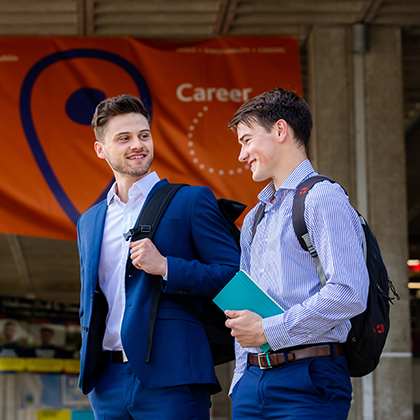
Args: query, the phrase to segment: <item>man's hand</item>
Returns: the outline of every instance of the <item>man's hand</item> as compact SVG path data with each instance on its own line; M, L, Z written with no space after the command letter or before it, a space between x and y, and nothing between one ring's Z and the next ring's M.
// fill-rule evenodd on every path
M156 247L150 239L146 238L135 242L131 242L130 245L131 250L130 252L133 265L138 269L143 270L149 274L165 276L167 272L167 261L165 257L160 254Z
M232 329L231 335L232 334L243 348L254 347L259 347L267 343L267 339L263 330L262 323L262 317L255 313L248 310L240 311L230 311L228 310L224 313L230 318L225 323L227 327Z

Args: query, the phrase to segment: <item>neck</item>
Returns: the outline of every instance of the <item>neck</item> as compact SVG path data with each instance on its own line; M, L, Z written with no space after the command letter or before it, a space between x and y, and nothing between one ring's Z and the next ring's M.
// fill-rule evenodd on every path
M298 166L304 161L308 158L305 151L304 151L299 148L290 149L290 153L284 155L284 161L279 165L278 170L273 178L275 189L277 190L284 182L294 170Z
M125 178L121 180L116 179L116 194L120 199L122 202L127 203L129 199L128 193L133 184L142 178L137 179L133 178Z

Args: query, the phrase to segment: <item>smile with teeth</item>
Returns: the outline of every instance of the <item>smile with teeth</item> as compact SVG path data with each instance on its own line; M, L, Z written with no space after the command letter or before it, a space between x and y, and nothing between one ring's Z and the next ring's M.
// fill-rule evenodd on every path
M133 160L144 159L145 157L145 155L138 155L134 156L128 157L129 160Z

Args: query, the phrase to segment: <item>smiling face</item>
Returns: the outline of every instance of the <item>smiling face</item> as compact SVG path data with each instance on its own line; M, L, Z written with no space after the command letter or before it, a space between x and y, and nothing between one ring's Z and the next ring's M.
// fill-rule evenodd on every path
M237 129L238 139L241 146L241 151L239 157L239 161L247 163L252 171L252 177L254 181L259 182L275 178L280 156L278 131L275 127L268 133L265 128L255 122L249 126L239 122Z
M143 115L136 113L131 113L113 116L106 125L103 142L95 141L95 150L99 158L105 159L113 171L117 184L128 181L133 183L150 173L150 167L153 161L154 151L153 146L153 142L148 121Z

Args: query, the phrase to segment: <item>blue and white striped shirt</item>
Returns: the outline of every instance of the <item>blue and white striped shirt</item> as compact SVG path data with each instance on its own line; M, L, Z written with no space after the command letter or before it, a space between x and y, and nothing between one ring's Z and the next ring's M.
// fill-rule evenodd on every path
M299 345L330 342L345 342L350 328L350 318L364 311L367 299L369 280L362 249L363 232L357 213L351 206L347 196L340 185L324 181L317 184L307 193L304 216L312 243L317 251L327 279L326 286L322 288L313 259L308 252L302 249L294 232L292 221L292 206L294 195L299 184L304 180L317 174L308 160L304 160L289 176L276 192L273 181L264 188L258 197L261 203L266 203L265 214L257 228L254 240L251 240L253 223L258 205L247 214L241 232L241 244L242 250L240 267L254 279L286 312L280 315L263 319L263 329L273 351ZM259 353L260 349L252 348L244 349L236 342L236 367L231 387L231 391L246 369L248 352Z

